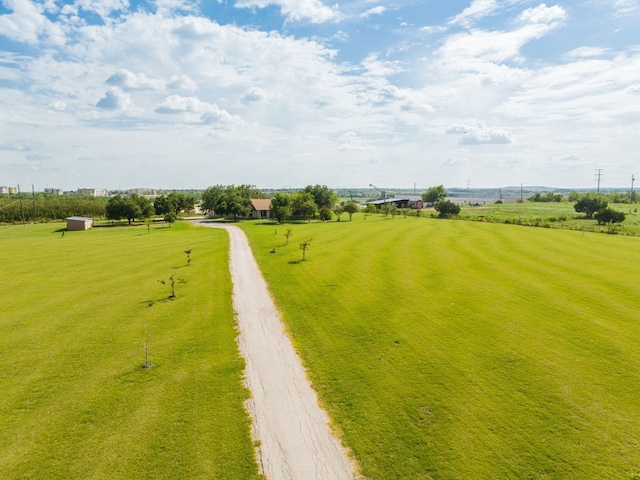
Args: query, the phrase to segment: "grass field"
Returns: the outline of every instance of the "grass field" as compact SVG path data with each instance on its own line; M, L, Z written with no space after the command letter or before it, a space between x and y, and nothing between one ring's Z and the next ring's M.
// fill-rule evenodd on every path
M242 404L248 393L242 386L243 363L237 352L227 257L227 233L179 223L170 228L154 225L148 234L146 227L95 228L89 231L60 233L63 223L0 227L0 260L2 264L0 318L0 479L259 479L249 432L249 421ZM177 298L169 299L170 285L159 283L175 272L175 278L187 281L176 285ZM147 325L150 331L149 352L152 368L143 370ZM183 250L192 248L190 267Z
M596 220L584 218L584 214L575 212L574 202L554 202L542 203L522 202L524 203L488 204L477 206L463 206L459 218L467 220L553 228L557 228L604 233L611 233L640 236L640 204L609 204L610 208L623 212L626 216L625 222L614 226L598 225Z
M637 263L640 256L640 241L637 237L412 217L389 219L356 215L352 221L288 225L242 224L290 332L324 404L367 477L373 479L536 478L575 479L628 478L640 472L640 299ZM314 238L303 263L299 244L310 238ZM284 246L286 228L294 230L288 246Z

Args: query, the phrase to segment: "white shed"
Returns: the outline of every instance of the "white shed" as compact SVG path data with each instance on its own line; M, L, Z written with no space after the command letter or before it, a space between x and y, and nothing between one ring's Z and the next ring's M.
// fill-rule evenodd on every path
M73 216L66 218L67 226L67 231L74 231L87 230L93 226L93 219L86 217Z

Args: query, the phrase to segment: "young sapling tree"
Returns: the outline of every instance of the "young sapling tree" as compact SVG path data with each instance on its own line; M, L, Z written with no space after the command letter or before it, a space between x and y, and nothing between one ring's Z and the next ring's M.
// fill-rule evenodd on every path
M293 234L293 232L291 228L288 228L284 234L284 235L286 238L286 245L290 244L289 243L289 239Z
M304 261L306 258L306 252L309 248L311 244L312 239L309 239L300 244L300 248L302 251L302 260Z
M191 255L192 249L190 248L184 251L184 252L187 256L187 265L190 266L191 262L190 253Z
M171 294L168 298L176 298L175 288L176 284L185 284L186 282L187 281L181 278L177 278L175 272L173 272L169 278L168 281L171 287ZM160 283L164 285L168 282L164 280L159 280Z

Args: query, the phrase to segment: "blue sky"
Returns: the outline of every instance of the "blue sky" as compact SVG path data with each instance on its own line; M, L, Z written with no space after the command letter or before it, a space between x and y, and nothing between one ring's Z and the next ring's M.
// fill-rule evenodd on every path
M0 184L64 188L201 188L220 183L249 183L264 187L293 187L319 183L335 187L401 186L494 187L525 184L575 188L594 187L596 169L602 169L602 187L630 188L632 174L640 175L640 0L594 0L551 2L524 0L391 0L347 0L339 3L316 0L66 0L0 0Z

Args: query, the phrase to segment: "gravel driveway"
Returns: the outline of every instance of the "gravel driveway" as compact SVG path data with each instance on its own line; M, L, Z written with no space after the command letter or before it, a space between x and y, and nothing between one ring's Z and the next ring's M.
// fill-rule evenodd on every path
M246 383L252 394L247 404L252 419L254 440L259 441L258 458L263 473L271 480L350 480L356 478L354 470L342 447L330 430L326 413L319 407L316 394L311 387L299 358L284 330L262 275L255 261L245 234L237 227L214 223L198 222L203 226L227 229L231 239L230 256L230 268L233 285L233 301L239 332L238 341L240 352L246 361Z

